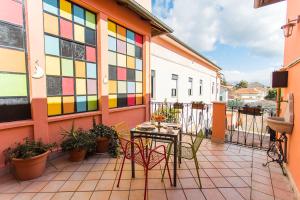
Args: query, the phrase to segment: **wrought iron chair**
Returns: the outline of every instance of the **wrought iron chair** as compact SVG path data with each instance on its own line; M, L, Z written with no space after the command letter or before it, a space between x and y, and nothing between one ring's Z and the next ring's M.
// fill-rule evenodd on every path
M194 160L195 165L198 178L199 182L199 188L202 188L202 186L200 178L199 169L200 169L197 157L197 152L199 149L202 142L205 137L205 135L203 132L203 130L200 130L200 131L195 138L194 140L192 136L191 137L191 143L183 142L181 142L181 148L179 145L178 149L180 149L180 153L181 154L177 155L184 159L190 160ZM167 150L167 162L169 161L170 155L174 155L173 149L172 146L173 145L172 143L168 145ZM166 165L163 172L162 179L163 179L165 173Z
M156 166L163 161L165 161L171 185L172 185L171 176L170 177L170 172L167 161L166 147L163 145L158 146L153 149L148 149L148 146L144 147L141 138L138 143L137 141L133 142L124 138L119 138L121 147L123 151L124 155L119 176L117 187L119 187L120 181L122 175L125 159L129 159L130 160L134 159L135 163L142 166L144 168L145 178L144 200L148 199L147 198L148 190L148 171L152 169ZM132 145L134 145L134 153L132 156L131 149Z

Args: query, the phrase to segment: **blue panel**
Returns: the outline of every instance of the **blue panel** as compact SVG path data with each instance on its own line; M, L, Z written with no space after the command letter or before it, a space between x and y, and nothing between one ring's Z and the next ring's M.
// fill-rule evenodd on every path
M86 96L77 96L76 98L76 102L77 112L82 112L86 111L86 104L87 104L86 100Z
M97 75L96 64L92 63L87 63L87 78L97 78Z
M142 60L138 59L136 59L136 69L141 70L142 70Z
M128 93L135 93L135 82L129 82L127 83L128 85Z
M43 6L45 11L52 13L56 15L58 15L58 4L57 0L43 0Z
M114 51L116 51L116 39L112 37L109 37L108 44L108 46L109 50Z
M82 8L75 5L73 5L73 11L74 17L74 21L80 24L84 25L84 10Z
M47 54L59 56L59 39L57 38L46 35L45 36L45 53Z
M127 42L134 44L135 44L135 36L134 32L133 32L129 30L127 30Z

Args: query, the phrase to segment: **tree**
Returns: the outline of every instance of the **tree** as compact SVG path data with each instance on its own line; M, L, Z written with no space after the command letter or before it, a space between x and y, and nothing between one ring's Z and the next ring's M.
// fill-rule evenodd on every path
M234 88L238 89L243 88L247 88L248 86L248 82L244 80L242 80L234 86L236 87Z
M265 97L266 100L276 100L277 92L277 90L275 89L269 89L267 95Z

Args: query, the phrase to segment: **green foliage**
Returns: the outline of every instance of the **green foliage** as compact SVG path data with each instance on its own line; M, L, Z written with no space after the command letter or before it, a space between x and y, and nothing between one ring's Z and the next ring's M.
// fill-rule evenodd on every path
M268 93L265 97L266 100L276 100L277 94L277 90L275 89L271 89L267 91L269 92Z
M24 141L24 143L16 143L16 146L14 147L10 147L2 152L5 154L6 161L5 163L9 162L12 158L25 159L32 158L32 157L40 155L48 151L48 150L52 150L55 146L56 148L56 143L46 144L44 144L41 140L37 141L27 138L25 138Z
M72 124L72 126L70 130L69 131L65 131L63 132L64 140L61 144L62 151L67 152L65 151L70 151L76 149L86 149L88 153L92 153L95 152L96 146L96 136L93 134L89 132L85 131L81 129L75 129L74 124Z
M227 102L227 106L230 108L235 107L239 107L243 105L244 103L244 102L238 99L234 99L236 100L230 100Z
M157 109L153 114L154 115L161 115L165 116L166 120L164 121L170 123L172 122L173 123L177 123L179 119L178 115L181 111L178 109L170 108L166 103L166 105Z
M117 157L119 153L118 149L119 145L118 136L116 131L110 127L102 124L95 125L97 124L93 123L94 124L92 129L90 129L91 134L95 135L95 137L108 137L110 138L109 149L109 154L113 157Z
M235 89L246 88L248 87L248 82L244 80L241 80L240 82L235 85Z

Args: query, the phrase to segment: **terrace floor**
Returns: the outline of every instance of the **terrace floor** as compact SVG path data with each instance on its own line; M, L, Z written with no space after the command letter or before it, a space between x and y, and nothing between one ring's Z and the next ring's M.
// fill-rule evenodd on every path
M199 190L195 178L196 174L193 161L183 160L181 167L178 171L178 187L171 187L168 178L161 182L161 175L160 166L150 171L149 178L149 199L154 200L223 200L291 200L295 199L287 178L282 175L281 170L276 164L272 164L268 167L261 166L267 159L266 152L240 146L227 144L213 144L209 140L205 140L201 145L198 155L199 161L201 168L201 177L203 189ZM21 182L16 181L11 175L6 175L0 178L0 200L18 199L23 200L27 199L54 200L60 199L64 200L73 199L83 200L87 199L108 200L136 200L143 199L144 177L142 168L137 168L136 178L131 180L131 174L129 161L125 165L125 170L120 184L120 188L116 188L117 180L117 171L113 171L116 160L105 155L96 155L80 163L72 163L68 161L66 156L59 157L50 161L44 175L37 179L29 181Z

